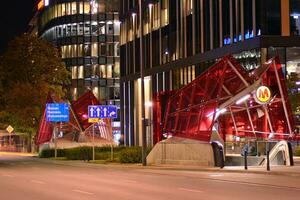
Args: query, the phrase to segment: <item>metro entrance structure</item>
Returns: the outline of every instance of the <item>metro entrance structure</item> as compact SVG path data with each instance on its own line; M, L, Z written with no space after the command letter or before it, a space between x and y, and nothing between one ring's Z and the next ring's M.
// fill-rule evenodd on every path
M271 59L261 66L251 72L247 71L231 56L226 56L189 84L179 90L161 93L155 95L154 110L154 141L157 142L161 141L163 137L173 137L184 138L189 140L198 141L201 145L213 142L218 142L224 150L224 143L229 138L238 141L242 139L247 142L252 140L259 141L285 141L297 139L294 133L294 123L291 108L288 99L288 94L283 75L281 66L277 58ZM157 156L155 151L160 152L162 147L156 147L148 158L149 162L155 162ZM174 159L185 159L184 156L180 158L176 158L176 150L171 157ZM256 90L262 86L266 86L261 91ZM170 143L180 143L183 141L174 141ZM161 146L161 142L156 146Z

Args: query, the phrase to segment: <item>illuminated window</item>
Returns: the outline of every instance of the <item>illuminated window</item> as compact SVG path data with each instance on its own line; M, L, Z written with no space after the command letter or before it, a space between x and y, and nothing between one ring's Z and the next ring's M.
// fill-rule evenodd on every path
M83 66L79 66L78 69L78 79L83 79L84 77L84 67Z
M100 65L100 77L102 78L106 78L107 77L106 74L106 69L105 65Z
M57 6L57 16L60 17L62 16L62 6L63 5L59 4Z
M107 65L107 78L112 78L112 65Z
M62 6L62 16L65 16L66 15L66 11L65 4L61 4Z
M99 96L99 88L98 87L94 87L92 90L92 91L94 95L94 96L98 98Z
M81 44L77 45L78 50L77 48L78 57L82 57L83 55L83 44Z
M118 21L114 21L114 35L119 35L120 33L120 22Z
M98 43L93 43L92 46L92 56L97 57L98 55Z
M66 3L66 15L71 15L71 3Z
M79 2L79 13L81 14L85 13L83 11L83 2Z
M72 7L72 14L77 14L77 7L76 2L73 2L71 3Z
M90 14L90 2L84 2L84 13L86 14Z
M77 57L77 45L72 45L72 57Z
M65 58L66 57L65 52L65 46L61 46L61 50L62 58Z
M120 63L119 62L115 62L114 68L114 72L113 76L115 77L119 77L120 75Z
M162 4L161 15L161 22L162 26L164 26L168 24L169 22L169 0L162 0Z
M77 66L73 66L72 69L72 79L77 79Z

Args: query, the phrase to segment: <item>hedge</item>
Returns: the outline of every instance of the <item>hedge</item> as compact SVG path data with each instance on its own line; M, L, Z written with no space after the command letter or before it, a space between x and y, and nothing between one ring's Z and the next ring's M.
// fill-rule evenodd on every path
M142 152L141 147L131 147L119 146L113 148L113 158L115 162L128 163L140 163L142 159ZM84 147L79 147L67 149L58 149L58 157L64 157L68 160L92 160L92 147L88 146L82 146ZM111 147L109 146L105 146L103 147L95 147L95 159L98 160L106 160L110 161L111 159ZM43 158L47 158L54 157L54 149L45 149L40 152L39 157Z
M294 151L294 156L300 156L300 146L297 146Z
M55 155L55 150L53 149L44 149L39 153L39 157L42 158L47 158L54 157ZM65 149L57 149L57 157L65 157Z

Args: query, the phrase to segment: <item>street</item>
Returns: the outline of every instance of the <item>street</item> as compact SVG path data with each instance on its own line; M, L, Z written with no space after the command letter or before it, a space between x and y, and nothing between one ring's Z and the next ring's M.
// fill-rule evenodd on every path
M237 199L279 199L283 200L292 199L299 199L300 187L300 177L273 175L234 173L222 173L178 170L165 170L151 169L125 168L106 165L98 165L95 167L84 167L63 165L45 162L36 158L5 154L0 155L0 199L3 200L63 200L70 199L74 200L113 199L131 200L136 199L140 200L155 199L198 199L228 199L232 200Z

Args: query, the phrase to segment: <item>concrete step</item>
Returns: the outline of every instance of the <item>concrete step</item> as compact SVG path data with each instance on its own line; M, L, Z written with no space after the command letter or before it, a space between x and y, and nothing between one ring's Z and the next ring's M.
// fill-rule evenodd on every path
M239 155L226 156L225 161L225 166L243 166L244 164L244 157ZM259 166L261 164L264 159L264 157L252 156L248 156L247 158L247 162L248 166Z

